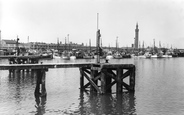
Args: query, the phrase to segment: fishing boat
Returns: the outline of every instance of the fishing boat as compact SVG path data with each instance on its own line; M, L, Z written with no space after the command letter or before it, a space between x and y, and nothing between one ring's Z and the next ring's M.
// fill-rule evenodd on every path
M76 58L76 56L70 56L70 60L75 60Z
M118 52L116 52L113 56L114 59L122 59L122 55Z
M148 52L147 52L143 55L145 55L145 58L151 58L152 55Z
M76 58L75 53L71 52L70 53L70 60L75 60Z
M84 59L93 59L95 57L90 53L84 53L83 58Z
M110 50L107 54L106 59L109 59L107 60L112 59L113 59L113 56L111 51Z
M69 52L66 47L66 39L65 37L65 42L64 51L62 52L62 56L61 56L63 60L70 60L70 56ZM69 35L68 34L68 39L69 39ZM69 41L69 40L68 40L68 41Z
M53 55L53 59L56 59L61 58L58 52L58 50L52 50Z
M157 54L157 58L162 58L163 56L163 52L160 50Z
M53 59L57 59L61 58L58 53L53 53Z
M67 51L63 51L62 56L61 56L63 60L70 60L70 55Z

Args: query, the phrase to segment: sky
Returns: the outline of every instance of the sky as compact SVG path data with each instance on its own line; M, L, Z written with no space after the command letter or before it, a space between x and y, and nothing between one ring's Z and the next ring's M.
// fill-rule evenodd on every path
M97 17L98 12L98 27L101 33L102 43L103 46L111 46L115 47L117 38L118 40L119 47L130 47L134 42L136 24L138 23L139 27L139 40L141 44L144 42L146 46L153 46L153 38L157 47L160 40L162 47L184 48L184 0L0 0L0 21L1 39L16 39L18 35L20 42L28 42L28 35L29 37L29 42L34 42L57 43L58 38L61 43L65 43L65 39L69 34L69 41L80 44L83 43L89 45L90 38L92 46L96 45Z

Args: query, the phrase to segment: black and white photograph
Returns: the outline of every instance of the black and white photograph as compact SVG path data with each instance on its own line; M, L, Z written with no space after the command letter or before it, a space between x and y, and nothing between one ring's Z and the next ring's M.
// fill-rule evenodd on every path
M184 113L184 0L0 0L0 115L183 115Z

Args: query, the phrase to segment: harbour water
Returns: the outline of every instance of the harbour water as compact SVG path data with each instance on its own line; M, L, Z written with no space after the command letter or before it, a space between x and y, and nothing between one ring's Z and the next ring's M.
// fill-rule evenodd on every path
M116 95L116 93L103 95L98 95L92 94L88 92L80 92L80 85L79 81L80 75L78 68L72 68L50 69L46 74L46 83L47 97L40 99L35 99L34 92L36 85L36 80L35 73L33 72L21 74L17 73L11 76L7 70L0 71L0 115L58 115L100 115L123 115L180 115L184 114L184 58L169 58L153 59L137 58L135 57L130 59L113 59L108 62L111 63L135 64L136 68L136 80L135 93L128 93L126 92L121 95ZM44 63L63 62L67 63L74 62L72 63L89 62L95 62L95 60L69 60L55 59L53 60L40 60ZM3 59L0 63L8 63L8 61ZM41 105L38 108L38 103Z

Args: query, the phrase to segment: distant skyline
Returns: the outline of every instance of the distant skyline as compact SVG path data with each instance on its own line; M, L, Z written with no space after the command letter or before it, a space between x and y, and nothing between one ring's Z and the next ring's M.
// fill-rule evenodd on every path
M149 46L153 46L153 38L157 47L161 41L162 46L167 47L182 48L184 48L184 0L0 0L0 21L1 39L16 39L17 34L20 39L20 42L27 42L29 37L29 42L36 42L57 43L57 39L63 43L65 42L65 38L69 33L69 40L75 43L84 43L84 45L89 44L89 39L91 39L91 43L93 46L96 45L97 17L97 13L99 13L99 28L101 32L102 44L104 46L111 46L115 47L116 43L116 39L118 36L119 47L130 47L134 42L136 23L138 23L139 27L139 40L142 45L144 40L145 47Z

